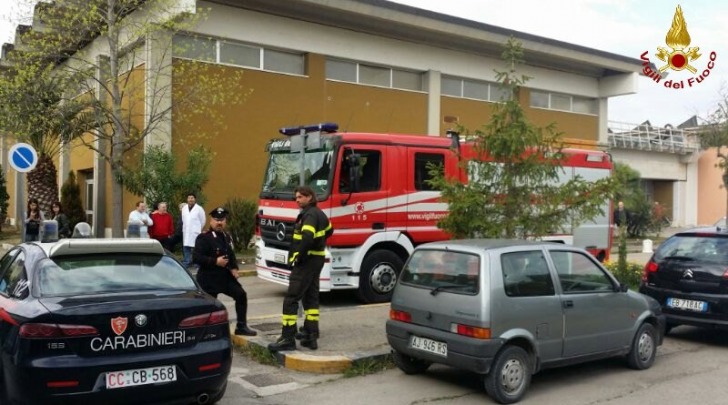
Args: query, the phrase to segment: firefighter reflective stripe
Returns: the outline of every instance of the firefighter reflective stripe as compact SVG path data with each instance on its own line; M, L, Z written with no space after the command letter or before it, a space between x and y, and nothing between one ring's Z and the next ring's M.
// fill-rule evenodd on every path
M327 231L331 230L332 228L332 226L330 222L329 222L327 226L324 230L317 232L315 232L314 237L315 238L320 238L325 236Z
M299 253L300 252L294 252L291 256L289 260L290 263L294 263L295 262L297 257Z
M289 315L283 314L282 317L282 324L284 327L287 326L295 326L297 321L297 315Z
M324 256L325 256L325 251L323 251L309 250L308 253L309 255Z
M318 322L319 320L319 309L309 309L305 311L305 319L308 321L314 321Z
M302 240L302 235L300 234L294 234L293 236L293 240Z
M316 234L316 230L313 226L309 225L303 225L303 226L301 229L301 233L305 232L306 231L310 232L315 235Z

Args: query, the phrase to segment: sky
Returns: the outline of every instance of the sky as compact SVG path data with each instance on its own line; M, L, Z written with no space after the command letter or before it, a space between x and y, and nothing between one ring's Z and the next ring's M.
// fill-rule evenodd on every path
M399 3L592 48L638 59L647 50L647 57L659 67L666 64L656 58L657 46L667 48L665 37L671 26L676 7L681 6L691 40L690 47L699 47L700 57L689 62L698 70L695 74L686 71L672 71L658 83L642 76L639 80L637 94L610 98L608 120L636 124L648 120L654 125L663 126L667 124L677 125L695 115L704 118L714 111L721 100L728 97L728 31L724 28L728 20L728 0L684 0L680 3L661 0L564 0L554 1L530 0L391 0ZM0 0L0 42L11 42L18 21L28 21L28 0ZM714 64L702 81L689 86L688 80L700 75L707 68L711 52L715 55ZM664 82L671 80L683 84L684 88L676 89L664 87Z

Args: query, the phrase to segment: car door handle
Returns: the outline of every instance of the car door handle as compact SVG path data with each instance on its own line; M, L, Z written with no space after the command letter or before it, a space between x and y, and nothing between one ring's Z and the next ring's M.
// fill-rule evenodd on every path
M572 308L574 305L572 300L565 300L567 301L563 301L563 304L564 308Z
M372 224L372 229L375 230L381 230L385 229L385 224L381 222L376 222Z

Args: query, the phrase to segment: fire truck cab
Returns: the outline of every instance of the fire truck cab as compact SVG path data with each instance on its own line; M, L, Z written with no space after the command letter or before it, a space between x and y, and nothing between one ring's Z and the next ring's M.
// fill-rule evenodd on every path
M368 303L388 301L404 263L417 245L450 238L437 227L437 220L447 215L447 204L439 200L440 193L430 188L428 164L442 165L449 176L467 181L452 150L453 140L443 137L363 133L339 133L335 124L321 124L309 127L285 128L280 132L291 137L272 140L266 147L270 157L260 196L256 237L256 265L258 278L287 285L290 273L288 257L295 222L299 209L294 199L294 189L300 184L310 185L316 191L319 207L330 219L335 232L327 242L326 261L320 277L320 290L354 289L361 300ZM606 255L611 243L609 204L606 200L605 216L578 228L569 234L551 235L548 239L589 248L597 255ZM611 162L607 153L596 151L581 151L580 155L587 167L579 174L591 180L611 175ZM573 176L577 167L567 167L567 176Z

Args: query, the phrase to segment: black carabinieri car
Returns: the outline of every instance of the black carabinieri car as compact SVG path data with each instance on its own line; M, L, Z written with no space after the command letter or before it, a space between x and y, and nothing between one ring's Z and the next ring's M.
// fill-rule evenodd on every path
M0 376L2 383L2 402L35 404L62 403L136 404L143 403L214 403L224 395L232 358L227 311L221 302L203 292L189 273L153 239L64 239L53 243L25 243L12 248L0 261Z

